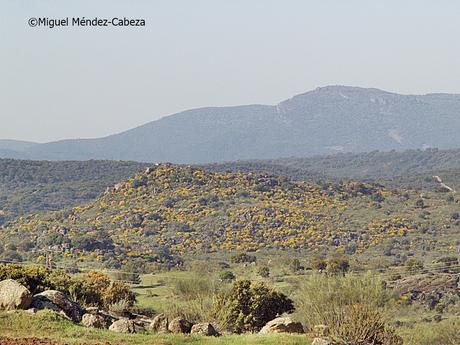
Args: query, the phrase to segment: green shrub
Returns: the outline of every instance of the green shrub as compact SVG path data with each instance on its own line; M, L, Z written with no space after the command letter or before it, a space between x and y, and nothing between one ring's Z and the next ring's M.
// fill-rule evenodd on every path
M327 261L327 265L326 269L329 274L344 274L348 271L349 267L349 262L347 259L343 258L335 257L336 258L331 258Z
M54 272L42 266L34 265L6 264L0 264L0 280L13 279L25 286L34 294L50 289L65 290L68 286L68 282L71 280L69 276L62 272Z
M257 274L263 278L268 278L270 275L270 271L268 267L264 266L257 268Z
M245 253L241 253L231 256L230 261L233 263L251 263L256 262L256 257L254 256L249 255Z
M382 316L381 311L394 300L393 294L385 288L381 280L369 274L358 276L349 274L344 276L338 275L330 275L314 274L302 282L296 297L296 303L298 316L308 328L320 324L324 324L328 326L332 335L340 337L352 344L383 344L388 345L401 344L391 329L387 327ZM374 339L388 339L383 342L370 342Z
M236 279L236 277L232 271L227 270L222 272L219 275L219 280L222 281L232 281Z
M217 297L217 301L215 307L215 314L221 322L223 327L235 333L252 332L258 331L269 321L273 319L279 314L294 311L293 301L283 294L274 290L261 282L251 283L248 279L235 282L230 292L226 294L221 294Z
M122 301L127 305L132 306L136 300L135 294L133 293L128 285L122 282L112 281L110 279L106 274L98 272L89 272L84 277L75 279L69 288L69 291L75 300L84 306L95 306L106 309L113 305Z
M337 321L331 330L333 335L338 338L346 344L361 345L403 345L402 338L397 335L393 329L388 326L382 315L382 313L373 306L364 304L353 304L341 310L337 315Z

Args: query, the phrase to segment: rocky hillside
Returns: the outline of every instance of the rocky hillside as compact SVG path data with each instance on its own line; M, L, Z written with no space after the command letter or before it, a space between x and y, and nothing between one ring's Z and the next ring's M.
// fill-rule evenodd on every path
M351 253L364 251L385 241L415 234L437 231L453 224L450 215L452 205L435 195L420 200L420 196L413 192L387 190L377 185L354 182L318 185L292 181L286 178L254 173L212 173L196 168L164 164L149 168L144 172L116 185L100 197L84 205L56 212L25 216L6 224L0 232L0 241L3 245L3 259L19 259L40 260L47 250L55 251L57 259L101 261L110 266L116 266L131 260L150 261L168 259L170 253L178 256L227 251L248 251L280 249L316 251L327 250ZM420 216L423 209L429 210L428 214Z
M299 95L275 105L256 105L204 108L184 111L118 134L99 139L69 140L33 145L29 147L14 147L0 152L3 157L35 159L65 160L108 159L153 162L200 163L246 159L264 159L293 156L307 156L340 152L360 152L376 150L401 150L431 147L446 148L460 148L460 138L457 134L460 129L460 95L442 94L416 95L401 95L380 90L341 86L327 86Z

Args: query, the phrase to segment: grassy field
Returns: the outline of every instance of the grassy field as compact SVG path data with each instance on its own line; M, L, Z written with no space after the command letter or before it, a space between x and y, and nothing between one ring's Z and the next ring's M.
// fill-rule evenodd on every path
M307 336L283 335L233 335L217 337L207 337L187 335L159 334L150 334L146 333L132 334L119 334L106 330L101 330L86 328L66 320L54 313L46 311L40 311L35 315L32 316L25 312L20 311L13 313L0 312L0 336L19 337L21 338L30 337L48 338L68 343L79 343L83 342L91 344L109 342L112 344L123 344L132 345L151 344L172 345L191 344L218 345L233 344L237 345L242 344L253 345L251 344L272 345L298 345L310 344L311 339Z

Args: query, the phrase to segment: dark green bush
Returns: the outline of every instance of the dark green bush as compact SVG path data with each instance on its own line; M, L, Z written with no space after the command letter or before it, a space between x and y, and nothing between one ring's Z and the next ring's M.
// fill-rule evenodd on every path
M248 279L235 282L230 292L226 294L220 294L217 298L215 309L216 315L224 327L235 333L252 332L258 331L269 321L275 318L277 315L294 311L293 301L283 294L274 290L261 282L251 283Z

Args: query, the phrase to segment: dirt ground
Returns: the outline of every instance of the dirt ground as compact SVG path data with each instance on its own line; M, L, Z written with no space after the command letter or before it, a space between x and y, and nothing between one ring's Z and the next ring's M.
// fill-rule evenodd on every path
M44 338L16 338L0 337L0 345L69 345L66 343L64 343ZM81 343L79 344L71 344L74 345L89 345L87 344ZM102 345L110 345L109 343L105 343L103 344L99 344Z

